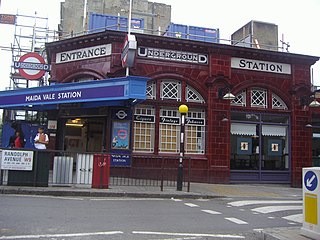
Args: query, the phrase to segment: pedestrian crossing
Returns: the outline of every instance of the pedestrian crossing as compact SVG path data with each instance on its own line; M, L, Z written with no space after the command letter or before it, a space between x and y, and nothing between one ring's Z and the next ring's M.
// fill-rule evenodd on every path
M198 203L190 202L184 202L183 204L188 207L193 208L198 208L201 212L212 215L221 216L228 222L240 225L244 225L249 224L247 220L241 219L241 212L250 212L254 215L265 215L267 219L281 218L288 221L287 224L292 225L297 224L301 224L303 221L302 204L302 200L245 200L226 202L225 209L232 208L237 208L239 211L237 215L233 216L229 216L226 214L227 210L219 210L212 208L211 210L206 204L206 208L202 209L202 203L199 199Z
M228 202L229 207L230 206L237 207L249 207L249 208L253 213L260 214L269 214L283 212L286 214L290 212L291 211L298 212L296 211L301 212L301 213L282 216L282 218L292 222L301 223L303 222L303 215L302 211L303 207L302 204L302 200L296 200L292 201L286 200L241 200L243 201L238 201ZM267 218L275 218L271 216L270 216ZM265 206L260 206L263 205Z

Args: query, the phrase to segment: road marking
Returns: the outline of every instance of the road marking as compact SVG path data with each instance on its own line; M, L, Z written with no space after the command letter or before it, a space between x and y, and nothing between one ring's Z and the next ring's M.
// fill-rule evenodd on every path
M200 207L198 205L191 203L183 203L187 206L192 207Z
M49 234L31 235L27 235L9 236L1 236L0 238L1 240L6 239L31 239L50 238L55 238L74 237L83 237L87 236L106 235L110 235L123 234L123 232L121 231L110 231L108 232L101 232L83 233L65 234Z
M166 201L169 199L157 198L92 198L88 200L92 201Z
M170 199L176 202L181 202L183 200L179 199L172 198Z
M268 206L264 207L261 207L252 209L252 211L253 211L261 213L270 213L282 211L293 210L301 210L302 208L302 206Z
M241 225L245 224L249 224L248 223L242 220L235 218L225 218L225 219L235 223L237 224L241 224Z
M270 200L272 201L264 200L242 200L244 201L239 201L229 202L228 204L232 206L236 206L237 207L250 205L263 204L269 204L267 205L274 204L302 204L302 201L294 201L282 200L284 201L278 200Z
M202 237L207 237L224 238L231 238L240 239L244 239L245 237L240 235L224 234L215 234L197 233L176 233L162 232L158 232L140 231L134 231L131 233L136 234L153 235L164 235L177 236Z
M296 215L291 215L283 217L282 218L287 220L299 223L303 223L303 214L294 214Z
M221 214L223 213L211 210L200 210L206 213L213 214L214 215Z

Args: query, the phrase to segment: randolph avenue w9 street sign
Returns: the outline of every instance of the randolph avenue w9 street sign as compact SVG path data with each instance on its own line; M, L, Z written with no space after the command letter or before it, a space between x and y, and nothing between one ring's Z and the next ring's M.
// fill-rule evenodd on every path
M20 75L25 78L29 80L36 80L40 78L44 75L46 71L50 71L50 65L46 64L44 58L38 54L33 52L32 53L28 53L20 57L19 61L18 62L14 61L14 68L19 70Z

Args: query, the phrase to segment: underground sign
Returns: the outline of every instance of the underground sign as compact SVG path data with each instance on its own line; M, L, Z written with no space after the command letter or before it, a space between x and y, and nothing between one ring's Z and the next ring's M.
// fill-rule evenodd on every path
M29 80L36 80L40 78L44 75L46 71L50 71L50 65L46 64L44 58L38 54L33 52L32 53L28 53L20 57L19 61L15 61L14 64L14 68L19 70L20 75L25 78Z

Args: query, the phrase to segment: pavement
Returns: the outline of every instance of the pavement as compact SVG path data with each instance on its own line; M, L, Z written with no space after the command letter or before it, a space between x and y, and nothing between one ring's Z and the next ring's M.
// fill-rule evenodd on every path
M66 196L99 197L117 197L162 198L181 198L196 199L227 198L246 197L252 199L252 198L287 199L302 199L302 188L293 188L288 185L274 184L217 184L191 183L190 189L189 193L184 186L183 191L178 191L173 187L164 187L163 191L161 191L159 186L111 186L107 189L94 189L89 187L79 186L67 186L32 187L12 186L0 185L0 194L12 194L35 195ZM301 227L287 227L285 228L278 228L264 229L261 233L261 239L268 240L283 240L285 239L304 240L311 239L301 235L300 232Z

